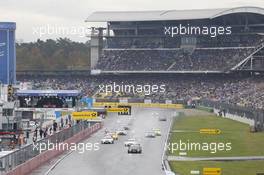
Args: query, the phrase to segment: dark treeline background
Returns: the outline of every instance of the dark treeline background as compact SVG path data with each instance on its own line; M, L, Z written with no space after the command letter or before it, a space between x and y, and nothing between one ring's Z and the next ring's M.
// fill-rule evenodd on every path
M90 55L90 47L89 42L85 43L80 43L72 41L66 38L60 38L56 40L49 39L45 41L37 40L36 42L16 44L17 69L18 71L31 70L83 70L88 68L90 63L89 59Z

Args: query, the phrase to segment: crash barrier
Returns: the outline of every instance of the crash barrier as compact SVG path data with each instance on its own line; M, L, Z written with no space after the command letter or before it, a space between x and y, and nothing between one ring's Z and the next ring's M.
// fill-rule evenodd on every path
M247 124L251 126L255 126L255 120L251 118L248 118L244 116L240 116L228 113L225 113L225 115L222 115L222 117L230 119L243 123ZM213 112L218 115L219 115L220 112L221 114L221 110L219 109L214 109Z
M215 113L220 116L238 121L249 124L249 125L253 126L255 131L263 131L264 129L264 110L257 109L239 106L238 105L230 104L219 102L207 100L198 100L200 101L196 101L196 104L200 106L203 106L213 108Z
M162 168L164 171L165 175L174 175L176 174L172 171L167 157L168 157L169 151L167 148L167 144L168 146L170 141L171 136L171 132L170 132L173 128L174 122L175 124L176 116L183 116L184 114L183 112L179 112L178 115L174 116L170 124L170 126L167 134L165 143L162 157Z
M94 103L93 104L94 107L105 107L103 106L110 107L108 106L114 107L118 107L118 105L128 105L136 107L153 108L172 108L181 109L185 108L186 101L182 100L179 100L157 99L131 98L125 97L121 97L123 98L104 99L95 99Z
M184 105L182 104L169 104L153 103L126 103L110 102L96 102L92 105L95 107L103 107L108 106L106 107L111 106L113 108L115 108L119 106L120 105L130 105L136 107L153 108L166 108L179 109L183 109L184 107Z
M33 149L35 145L31 144L3 157L0 158L1 171L0 172L1 175L27 175L37 168L53 158L63 153L66 150L62 150L54 149L45 151L40 154L40 150ZM68 144L80 142L82 140L87 138L91 135L97 131L102 127L102 123L97 123L93 124L83 121L78 124L63 130L37 142L34 144L47 143L45 144L52 143L68 143Z
M175 118L174 116L170 124L169 131L167 134L166 139L164 146L162 158L162 169L164 170L165 174L166 175L174 175L174 174L171 169L169 163L167 159L168 149L167 151L167 146L169 143L169 138L171 137L171 133L170 132L172 129L174 122Z

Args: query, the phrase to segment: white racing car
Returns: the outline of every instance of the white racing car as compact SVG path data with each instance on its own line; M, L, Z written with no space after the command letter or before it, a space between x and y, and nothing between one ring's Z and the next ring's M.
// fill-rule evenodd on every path
M137 143L136 140L137 139L132 138L128 139L128 140L124 142L124 146L127 147L131 146L132 145Z
M117 135L127 135L127 131L126 131L122 129L118 130L116 130Z
M155 138L156 137L156 133L152 131L148 132L146 132L145 135L145 137L150 138Z
M140 144L132 144L132 145L128 147L128 153L137 153L141 154L142 152L142 148Z
M109 136L105 136L105 137L101 139L101 144L114 144L114 140L111 136L107 135Z

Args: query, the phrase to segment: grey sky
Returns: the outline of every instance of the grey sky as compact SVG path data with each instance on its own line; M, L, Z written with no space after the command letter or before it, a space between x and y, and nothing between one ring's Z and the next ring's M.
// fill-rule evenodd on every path
M188 9L218 8L224 8L242 6L251 6L264 7L264 0L2 0L0 8L0 21L12 21L17 22L17 39L21 39L26 42L38 40L39 36L39 27L43 27L43 31L50 27L51 29L62 27L67 31L65 32L56 32L62 34L52 34L52 29L50 33L50 34L43 35L40 39L45 39L50 38L54 39L60 37L67 37L73 40L83 42L87 40L85 37L81 37L75 34L74 29L81 31L90 25L84 22L85 18L93 12L96 11L109 10L107 11L116 10L157 10Z

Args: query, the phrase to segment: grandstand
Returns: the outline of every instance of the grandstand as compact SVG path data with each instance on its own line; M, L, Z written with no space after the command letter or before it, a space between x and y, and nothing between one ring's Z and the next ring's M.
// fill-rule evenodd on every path
M166 91L147 94L141 93L109 93L103 97L111 101L117 101L121 97L140 100L150 99L154 102L164 103L168 99L174 103L192 101L211 101L207 105L217 105L223 108L234 106L230 110L243 115L252 116L263 124L264 106L264 81L263 77L264 71L264 9L256 7L242 7L238 8L225 9L166 11L114 12L96 12L87 18L86 22L107 22L107 28L92 28L91 39L91 68L98 76L91 76L87 73L82 72L68 73L64 72L53 75L34 72L17 77L22 82L32 81L36 89L47 87L54 89L79 89L86 96L101 97L98 93L99 85L117 83L115 84L143 85L166 85ZM180 26L193 26L203 28L218 29L218 36L210 35L214 32L206 34L180 34L173 36L166 34L165 28ZM227 32L232 31L232 33L221 34L222 28Z
M92 33L91 41L92 45L91 58L91 63L92 69L98 69L105 73L110 73L117 72L121 73L144 72L164 72L170 73L195 72L220 73L234 71L264 71L263 57L264 37L264 25L263 21L264 15L264 9L256 7L237 7L239 8L221 9L187 10L151 11L113 12L95 12L87 18L86 22L106 22L108 27L104 28L94 29L100 31Z

